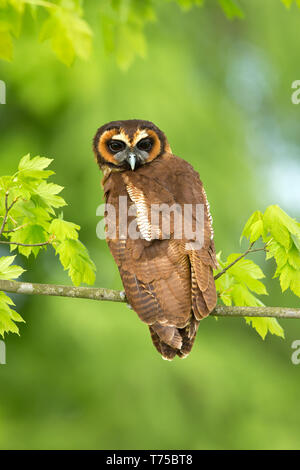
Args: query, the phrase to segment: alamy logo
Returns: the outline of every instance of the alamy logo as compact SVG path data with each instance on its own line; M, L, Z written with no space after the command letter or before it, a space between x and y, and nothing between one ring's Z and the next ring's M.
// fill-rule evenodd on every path
M292 84L291 88L295 89L291 96L291 100L293 104L298 105L300 102L300 80L295 80Z
M202 248L204 243L205 219L205 212L203 204L185 204L181 205L177 204L170 205L166 204L152 204L148 207L144 199L140 197L135 204L128 206L126 196L119 196L118 215L114 205L110 204L101 204L97 209L96 215L104 218L97 224L97 228L96 232L99 239L114 239L118 237L122 240L130 239L135 240L142 238L148 241L156 239L174 239L186 241L186 249L191 250L195 249L198 250Z
M294 341L293 342L291 346L293 350L294 349L296 350L292 353L291 360L294 365L299 365L300 363L300 340L296 340Z
M0 104L6 104L6 85L4 81L0 80Z
M2 363L2 365L6 364L6 346L4 342L5 341L0 341L0 366Z

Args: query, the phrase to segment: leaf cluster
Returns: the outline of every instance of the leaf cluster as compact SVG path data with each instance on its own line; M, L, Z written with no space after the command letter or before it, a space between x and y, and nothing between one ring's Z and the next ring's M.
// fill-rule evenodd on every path
M49 177L55 173L47 169L52 161L48 158L37 156L31 159L29 154L21 159L17 171L12 175L0 177L0 244L9 244L11 251L17 251L26 257L32 255L36 257L40 251L52 246L63 267L67 271L74 285L78 286L82 283L93 284L95 280L95 266L89 256L87 249L79 240L79 226L71 222L64 220L62 212L57 215L56 211L67 204L60 194L64 187L48 181ZM0 279L14 280L21 275L24 270L18 266L11 265L16 256L0 257ZM17 315L11 313L12 317L8 320L9 304L6 297L0 296L0 334L10 331L16 332L16 326L12 327L12 322Z
M300 224L289 216L276 204L268 207L264 213L257 211L253 213L245 225L241 238L246 237L250 243L249 253L253 251L265 251L266 260L273 258L276 264L276 270L273 278L279 278L282 292L289 289L300 298ZM260 280L265 277L261 269L252 261L243 258L231 267L216 282L220 298L225 305L254 306L264 306L258 295L267 295L266 288ZM283 331L276 319L266 318L246 318L247 323L251 324L264 339L268 332L284 337ZM235 260L243 254L231 254L224 263L219 253L219 260L221 269L225 269ZM264 243L260 249L252 250L253 245L259 241Z
M13 38L19 38L26 14L30 15L32 19L38 26L40 41L49 41L52 49L58 59L69 67L76 57L87 59L91 52L93 33L90 24L84 17L86 13L82 0L0 0L0 59L11 61L13 57ZM98 23L102 33L102 40L106 51L112 54L120 68L127 69L132 63L136 57L146 57L147 43L145 33L145 25L156 20L161 1L155 0L100 0L97 6L99 19ZM228 19L242 19L246 16L239 0L213 0L215 4L221 8ZM170 4L170 8L176 3L184 10L188 10L194 7L203 7L208 1L206 0L162 0ZM289 9L294 2L300 6L300 0L279 0Z

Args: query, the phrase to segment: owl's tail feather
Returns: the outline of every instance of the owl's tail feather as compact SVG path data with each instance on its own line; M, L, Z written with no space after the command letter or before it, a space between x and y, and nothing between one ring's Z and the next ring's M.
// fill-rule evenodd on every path
M177 351L177 355L182 359L188 356L192 349L196 336L197 331L199 326L199 321L197 321L193 316L188 326L181 330L179 330L181 334L182 338L182 345L181 350Z
M190 322L185 328L166 327L156 324L149 326L151 337L154 345L157 350L162 356L163 359L169 360L173 360L177 354L180 358L185 358L190 352L194 343L199 323L193 316ZM176 330L172 332L169 330Z
M177 353L177 349L175 349L165 343L163 343L157 333L155 332L151 326L149 328L152 340L154 345L157 350L162 356L162 358L167 360L171 360L175 357Z

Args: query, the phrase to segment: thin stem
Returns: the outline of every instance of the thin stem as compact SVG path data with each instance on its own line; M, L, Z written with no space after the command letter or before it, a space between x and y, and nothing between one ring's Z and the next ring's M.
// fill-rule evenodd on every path
M5 213L2 224L0 230L0 238L2 234L6 224L8 215L8 202L9 192L7 191L5 195Z
M12 233L17 231L23 228L29 224L26 223L22 225L13 229L9 230L3 230L3 233Z
M252 249L253 246L255 242L254 242L252 243L251 243L247 251L245 252L237 258L231 263L227 266L220 272L214 276L214 280L216 280L224 274L225 274L225 272L250 253L252 253L262 251L266 251L267 244L264 245L264 247L255 249Z
M45 246L50 244L50 241L45 242L41 243L31 244L26 244L17 242L7 241L2 241L1 239L0 244L14 245L26 247L32 247Z
M0 238L4 230L5 226L7 222L7 217L8 219L9 212L16 202L17 202L18 198L15 198L9 206L8 207L8 203L9 191L7 191L5 195L5 213L2 224L0 230Z

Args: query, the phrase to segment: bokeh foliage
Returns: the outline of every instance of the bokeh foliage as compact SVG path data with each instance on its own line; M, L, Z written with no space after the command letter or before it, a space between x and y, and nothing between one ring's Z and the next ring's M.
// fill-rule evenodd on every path
M0 107L0 174L10 174L25 152L52 157L57 184L65 186L64 197L69 203L63 215L82 227L81 237L97 267L97 286L121 288L119 275L105 244L96 238L96 207L101 201L100 179L91 151L91 140L98 126L112 119L145 118L152 120L166 132L174 152L192 163L205 183L213 214L217 248L224 256L247 248L247 244L237 245L240 233L250 213L278 203L286 212L299 219L299 196L295 182L299 165L299 109L290 102L291 82L297 78L297 44L300 15L295 1L287 10L282 1L233 1L241 9L244 18L229 21L217 1L207 1L184 12L175 2L150 2L156 16L135 27L147 45L142 54L129 50L130 60L122 59L129 72L121 72L116 62L120 28L112 20L112 32L106 45L103 40L103 24L99 10L105 2L84 2L82 18L93 32L91 56L87 61L76 60L69 69L53 55L51 40L38 41L41 19L46 22L48 13L39 7L34 20L30 10L24 15L21 35L14 41L14 60L1 63L0 75L7 85L7 104ZM22 312L27 324L21 327L21 338L12 335L6 339L8 365L1 366L0 409L0 447L6 448L299 448L298 368L290 362L292 340L299 339L300 329L298 321L283 321L286 340L269 335L264 342L238 319L209 319L202 323L194 350L189 359L166 364L154 351L147 331L132 311L121 305L65 299L15 297L16 309ZM37 261L17 256L15 261L27 271L22 278L35 282L68 283L67 277L50 253L41 252ZM295 297L286 292L282 295L277 282L269 282L276 266L271 259L265 266L261 254L252 257L265 271L269 306L295 306ZM120 44L127 51L130 41ZM1 255L8 256L8 250L2 248Z
M68 65L72 64L76 56L86 60L90 55L93 35L90 25L84 18L84 0L0 0L0 58L9 61L13 59L13 37L19 38L22 30L23 21L27 13L31 15L33 22L38 23L39 41L49 40L53 51L60 61ZM136 56L145 57L146 51L146 41L144 30L145 24L156 20L159 0L103 0L99 2L98 11L102 32L102 39L107 51L113 53L119 66L126 69L131 65ZM240 4L239 0L209 0L219 5L228 19L244 18L244 11ZM205 0L162 0L166 2L177 3L184 10L205 5ZM281 0L289 9L294 0ZM300 6L299 1L295 2Z

